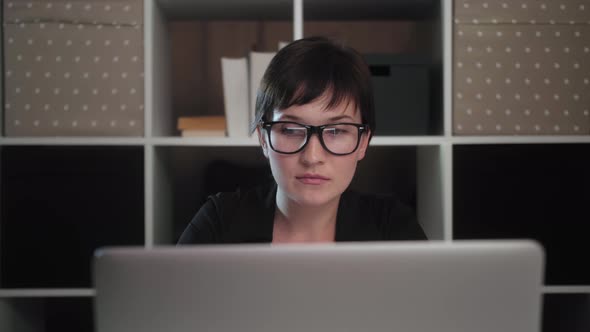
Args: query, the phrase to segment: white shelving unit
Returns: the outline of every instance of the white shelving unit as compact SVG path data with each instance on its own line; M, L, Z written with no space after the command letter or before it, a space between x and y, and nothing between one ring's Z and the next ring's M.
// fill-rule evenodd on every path
M82 137L78 138L68 137L31 137L13 138L1 137L0 146L142 146L146 144L147 140L144 138L129 138L107 137Z
M590 294L590 286L545 286L543 289L543 293L546 294Z
M77 289L73 289L68 288L64 289L6 289L0 290L0 298L38 298L59 297L57 298L66 297L90 297L95 296L96 292L92 288Z
M397 156L415 155L415 160L407 161L415 173L415 194L418 219L431 239L449 241L454 240L453 217L454 193L453 189L454 149L458 146L478 146L556 144L590 145L590 136L509 136L457 137L452 134L453 30L453 0L315 0L307 6L304 0L144 0L145 86L145 137L131 138L103 137L83 138L61 137L26 138L0 137L0 148L36 146L65 147L78 146L135 147L143 150L144 202L144 239L146 247L172 244L178 227L173 221L181 194L178 187L179 177L192 171L202 171L208 158L220 158L253 166L259 165L262 160L256 136L245 139L227 138L180 138L174 131L174 123L171 86L169 20L286 20L292 22L294 38L305 36L306 16L330 20L358 18L363 19L388 19L387 10L402 10L408 6L428 7L434 5L439 13L433 21L439 25L433 43L439 44L442 100L440 107L440 134L419 136L379 136L372 138L371 147L377 152L372 162L389 159L388 153ZM0 289L0 330L42 331L42 323L29 323L42 318L43 314L36 309L19 311L14 309L30 299L61 298L76 298L90 302L95 293L92 288L26 289ZM590 285L563 286L553 285L544 287L541 291L548 296L563 294L582 294L590 298ZM326 8L339 8L327 15Z

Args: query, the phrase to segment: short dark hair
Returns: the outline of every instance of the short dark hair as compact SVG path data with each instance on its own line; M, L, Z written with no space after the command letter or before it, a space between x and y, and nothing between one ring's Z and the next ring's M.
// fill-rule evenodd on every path
M282 110L294 105L303 105L313 101L327 92L332 93L327 108L335 107L342 102L352 102L356 108L360 110L363 123L369 126L372 135L375 129L374 105L370 71L363 57L354 49L324 37L309 37L294 41L283 48L273 57L261 81L256 100L255 118L252 124L252 132L261 121L267 121L272 119L272 113L276 110Z

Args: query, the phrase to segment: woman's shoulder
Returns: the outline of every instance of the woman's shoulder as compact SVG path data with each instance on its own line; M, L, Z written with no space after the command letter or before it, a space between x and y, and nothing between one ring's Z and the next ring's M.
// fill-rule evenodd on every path
M269 206L274 207L273 183L265 183L248 189L238 189L232 192L222 192L209 196L207 200L200 208L181 237L181 241L195 243L254 242L261 238L268 220Z

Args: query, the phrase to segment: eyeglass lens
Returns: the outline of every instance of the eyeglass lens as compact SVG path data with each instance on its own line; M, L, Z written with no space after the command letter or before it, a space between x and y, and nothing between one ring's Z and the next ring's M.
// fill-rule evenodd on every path
M304 126L294 123L276 123L271 126L270 137L272 146L277 152L291 153L295 152L302 148L307 143L308 135L308 129ZM325 148L331 152L337 154L347 154L353 152L357 147L359 136L359 127L349 124L335 124L323 128L321 135Z

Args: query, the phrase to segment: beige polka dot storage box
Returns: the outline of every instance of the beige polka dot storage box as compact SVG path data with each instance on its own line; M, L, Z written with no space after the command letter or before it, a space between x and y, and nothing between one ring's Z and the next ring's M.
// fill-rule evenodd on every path
M144 136L144 104L143 27L143 0L100 0L92 1L72 0L68 1L48 0L31 1L21 0L4 0L3 4L4 22L4 132L6 136Z
M453 118L454 135L590 135L590 2L586 0L530 0L514 1L454 0L454 107Z

